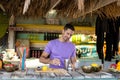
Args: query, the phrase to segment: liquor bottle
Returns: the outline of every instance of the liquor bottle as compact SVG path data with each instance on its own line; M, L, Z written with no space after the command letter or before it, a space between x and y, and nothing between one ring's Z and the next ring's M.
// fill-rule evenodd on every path
M35 57L35 53L33 49L32 53L32 57Z
M35 50L35 58L37 58L37 50Z
M44 40L47 41L47 32L45 32L44 35Z
M55 39L55 33L53 33L53 39Z
M47 37L48 42L50 39L50 34L48 32Z
M55 33L55 38L57 38L57 33Z
M37 54L39 55L36 57L40 58L40 51L39 49Z

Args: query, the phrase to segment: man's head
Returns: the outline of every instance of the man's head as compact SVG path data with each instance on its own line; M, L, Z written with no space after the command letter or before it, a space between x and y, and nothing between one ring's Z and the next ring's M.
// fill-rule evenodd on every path
M67 24L64 26L64 30L71 29L73 31L75 31L74 26L71 24Z
M64 30L62 32L62 37L64 41L69 41L69 40L74 33L75 30L73 25L71 24L67 24L64 26Z

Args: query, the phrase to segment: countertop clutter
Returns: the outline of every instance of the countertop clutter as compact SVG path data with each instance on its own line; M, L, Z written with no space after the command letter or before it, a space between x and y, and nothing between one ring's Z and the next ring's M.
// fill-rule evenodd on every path
M94 80L92 79L101 80L108 80L106 79L112 80L116 80L120 79L120 75L119 73L106 71L101 69L99 72L95 72L87 73L83 72L83 71L80 66L80 64L78 69L77 67L75 71L69 71L68 69L68 71L64 69L55 69L49 68L49 65L41 64L39 64L37 65L36 66L40 65L39 66L41 67L37 68L39 67L31 67L27 66L27 67L24 71L19 69L14 71L8 72L7 71L3 69L4 70L0 70L0 76L1 80L6 80L10 79L19 80L17 79L22 80L20 79L25 80ZM30 59L32 60L27 60L27 65L31 63L31 61L32 61L35 59ZM91 66L96 66L96 64L91 64ZM46 66L46 69L41 68L44 66ZM35 60L36 61L34 62L38 62L38 60Z
M0 71L0 76L2 80L11 79L15 79L19 80L17 79L27 80L25 79L30 80L40 80L38 79L43 80L77 80L75 79L80 80L85 80L89 79L87 80L91 79L94 80L92 79L101 80L108 80L106 79L113 80L118 80L116 79L120 78L120 74L110 73L103 71L92 73L84 73L81 69L74 71L70 71L70 72L63 69L53 69L49 72L42 71L38 72L40 71L37 72L34 68L28 68L24 71L22 71L18 70L13 72Z
M93 64L92 65L90 60L88 61L90 62L83 60L85 61L81 61L80 59L80 65L78 62L77 67L75 71L68 71L64 69L53 69L49 68L49 66L47 63L46 65L39 62L39 59L27 59L26 62L26 69L24 71L19 69L9 72L5 70L4 69L0 70L0 78L1 78L0 80L5 80L12 79L16 80L20 79L24 80L28 79L26 80L94 80L92 79L101 80L108 80L106 79L112 80L116 80L120 79L120 73L118 72L114 72L108 71L108 67L103 67L106 69L101 69L100 71L96 72L87 73L83 72L82 68L80 66L84 65L83 64L88 66L92 66L96 67L99 63L99 59L98 62L96 59L96 63ZM16 64L20 65L19 64L19 60L17 61L11 61L11 63ZM105 62L106 65L108 65L112 63ZM46 69L41 68L44 66L48 66L46 68L44 67ZM39 69L38 67L39 65ZM92 62L93 63L93 60Z
M74 71L69 71L68 69L68 71L64 69L53 69L49 68L49 65L48 64L44 64L39 62L39 59L36 59L32 58L30 59L26 59L26 67L24 71L19 69L9 72L5 70L4 69L0 70L0 78L1 78L0 80L8 80L8 79L12 80L10 79L19 80L17 79L22 80L20 79L25 80L94 80L92 79L101 80L116 80L120 79L120 73L118 72L112 72L108 70L108 68L111 63L110 61L110 63L106 62L104 63L106 64L104 68L97 72L93 71L89 73L84 72L81 67L82 65L91 66L95 68L93 69L97 69L94 67L100 66L98 65L102 62L98 60L92 61L86 61L82 59L83 60L78 60L76 66L76 70ZM12 60L8 60L6 61L13 63L11 64L15 64L19 65L19 59L15 61L14 60L10 61ZM44 65L44 69L43 67ZM106 66L107 65L109 66Z

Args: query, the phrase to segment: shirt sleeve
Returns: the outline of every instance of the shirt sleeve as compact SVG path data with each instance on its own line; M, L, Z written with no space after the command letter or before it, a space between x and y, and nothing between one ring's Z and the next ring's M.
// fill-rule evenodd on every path
M76 57L76 49L74 44L73 51L71 57Z
M51 42L48 42L48 43L45 48L44 51L45 52L49 54L51 53Z

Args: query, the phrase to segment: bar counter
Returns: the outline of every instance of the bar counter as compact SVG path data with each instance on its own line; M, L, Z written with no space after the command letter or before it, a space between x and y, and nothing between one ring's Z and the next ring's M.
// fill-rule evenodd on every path
M61 71L59 72L59 73L53 72L36 72L35 68L29 68L24 71L16 70L18 71L11 72L7 72L3 70L4 71L0 71L0 80L96 80L94 79L99 80L116 80L120 79L120 73L110 73L103 71L92 73L84 73L81 69L74 71L69 71L63 70L67 72L68 73L65 73L58 69L57 71ZM62 72L61 74L60 72L61 72Z

